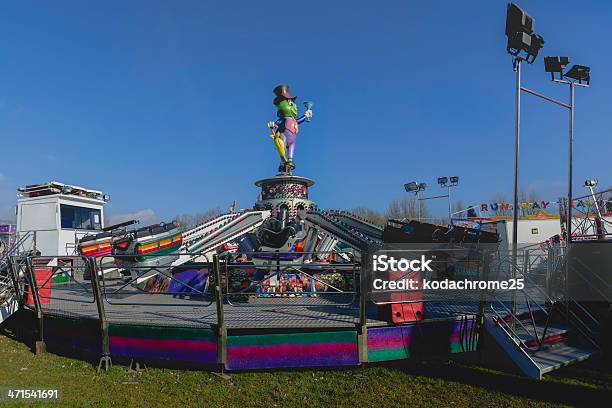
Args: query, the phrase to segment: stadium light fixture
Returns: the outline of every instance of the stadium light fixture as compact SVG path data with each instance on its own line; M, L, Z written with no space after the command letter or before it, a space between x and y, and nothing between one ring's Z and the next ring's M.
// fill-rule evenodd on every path
M578 85L586 86L590 86L590 67L581 65L573 65L565 74L563 71L570 61L568 57L552 57L548 56L544 58L545 72L551 73L551 77L554 82L569 83L565 78L570 78L577 82Z
M524 60L530 64L534 62L538 54L539 50L543 47L544 43L543 37L534 32L535 22L533 18L514 3L509 3L507 9L505 33L507 37L507 52L518 60Z
M563 71L565 67L569 64L569 57L559 57L561 56L555 57L548 56L544 58L545 72L551 73L552 80L555 80L555 74L558 74L559 77L558 80L563 80Z
M513 236L512 240L514 249L517 245L518 235L518 201L519 157L520 135L520 105L522 87L521 86L521 62L525 61L529 64L533 63L544 44L544 40L542 36L534 32L535 26L535 20L527 13L517 5L513 3L508 3L507 8L505 31L507 38L507 51L512 57L513 65L513 69L516 74L516 107L515 130L514 167L514 189ZM513 251L513 257L516 262L516 251Z
M451 197L451 187L457 186L459 181L459 176L452 176L450 177L439 177L437 180L438 184L443 188L446 187L448 192L446 196L448 200L448 208L449 224L452 224L452 220ZM449 182L450 179L450 184Z
M578 81L578 84L585 85L590 85L590 67L581 65L575 65L567 72L566 72L564 76Z
M570 94L569 97L569 103L565 103L543 95L529 89L521 87L521 90L569 109L570 121L569 127L568 184L567 203L573 203L573 151L574 129L574 111L575 107L574 96L576 86L581 87L590 87L590 67L582 65L573 65L567 72L563 73L565 66L569 64L569 58L565 57L545 57L545 71L550 72L553 82L569 85ZM566 218L568 220L566 228L566 238L568 245L571 243L572 217L572 206L568 204ZM593 186L584 185L592 189ZM554 76L558 75L558 79ZM592 182L594 180L587 180Z
M414 181L413 182L409 182L404 185L406 192L417 192L425 190L426 186L426 183L422 183Z
M425 184L427 183L416 182L418 181L411 181L413 182L406 183L404 186L406 192L413 192L418 196L419 196L417 203L418 203L418 214L419 222L421 219L421 203L422 199L419 195L420 192L425 190L427 185Z
M513 233L512 232L513 261L516 265L516 250L518 242L518 195L520 128L521 96L523 91L568 109L569 113L568 191L567 196L568 203L566 217L567 223L565 232L568 251L572 240L572 207L573 197L572 184L573 176L574 102L574 91L576 86L583 87L590 87L590 67L575 64L567 73L563 72L569 61L569 57L545 57L544 62L545 71L551 74L553 82L567 84L570 89L570 96L568 104L521 86L521 62L533 63L544 43L543 38L534 32L535 26L534 19L515 4L509 3L507 7L506 23L507 51L513 58L513 69L516 74L516 96L514 178ZM515 297L513 297L512 309L514 313L516 306ZM566 273L569 273L570 262L566 262Z

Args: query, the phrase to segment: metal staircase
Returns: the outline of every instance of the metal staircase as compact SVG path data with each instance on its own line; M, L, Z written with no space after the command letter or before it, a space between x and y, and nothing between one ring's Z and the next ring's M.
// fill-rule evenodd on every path
M548 253L548 259L535 265L524 261L514 269L514 276L524 279L525 288L517 291L510 296L501 297L493 293L490 297L489 309L485 317L485 329L525 375L529 377L541 379L543 375L560 368L589 358L599 352L598 340L601 323L579 302L563 293L557 292L550 287L558 288L558 285L551 285L550 280L564 274L565 262L558 257L563 256L559 251L551 249Z

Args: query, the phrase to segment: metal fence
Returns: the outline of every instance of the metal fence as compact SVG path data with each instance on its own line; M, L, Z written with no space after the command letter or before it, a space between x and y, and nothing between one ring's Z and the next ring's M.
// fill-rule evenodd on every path
M350 257L348 252L329 251L327 252L301 252L297 254L269 253L264 254L254 253L245 254L254 262L244 263L228 262L221 264L220 278L224 289L224 300L229 306L238 307L277 305L283 304L288 307L309 307L330 305L345 306L354 305L358 299L360 264ZM352 260L347 262L339 263L320 262L317 258L339 257ZM283 257L296 257L288 263L283 261Z
M22 307L34 311L38 321L38 339L43 342L43 316L83 317L97 320L101 326L103 363L109 365L108 329L111 322L162 326L211 328L216 331L222 348L229 328L244 329L270 327L301 329L308 327L356 327L361 345L367 338L367 327L384 323L372 316L372 309L397 303L445 301L450 304L469 301L469 308L450 308L447 316L461 317L497 313L501 316L508 311L515 313L519 304L537 308L552 298L548 285L556 278L564 263L558 259L564 252L558 249L546 251L531 248L514 253L490 252L474 254L453 265L455 278L479 280L512 276L527 279L534 284L534 289L526 293L522 302L517 299L518 290L510 291L509 297L502 297L497 291L481 290L469 299L443 297L432 294L411 298L423 289L387 290L376 291L372 289L373 279L380 275L373 271L370 253L361 253L359 259L347 252L308 253L291 260L282 256L297 255L281 253L248 254L248 262L220 258L217 254L210 260L200 253L187 254L192 261L187 265L179 265L180 254L148 255L140 259L128 256L94 258L25 256L26 262L14 255L9 260L11 276ZM433 264L436 271L448 271L449 259L440 259ZM395 281L405 278L408 274L387 275ZM367 346L362 345L359 351L366 362ZM286 317L276 320L281 313ZM309 311L297 313L289 310Z

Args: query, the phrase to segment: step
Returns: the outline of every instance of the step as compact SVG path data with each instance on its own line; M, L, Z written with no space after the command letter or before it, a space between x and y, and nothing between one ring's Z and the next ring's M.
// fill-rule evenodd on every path
M585 360L594 355L598 350L595 346L581 345L571 345L564 342L555 344L553 347L543 349L538 351L526 351L529 356L536 364L540 370L541 374L544 374L574 363Z
M525 375L532 378L542 378L542 375L567 365L587 359L598 351L597 347L583 344L573 343L566 337L566 333L572 335L567 337L575 338L575 331L570 327L563 325L551 324L549 328L554 333L549 336L548 329L546 336L550 341L543 344L541 349L537 351L537 345L533 348L518 347L516 340L503 323L497 321L489 315L485 320L485 329Z
M537 339L534 335L533 330L533 325L531 321L520 321L526 327L524 328L517 323L514 331L525 344L530 348L538 346L537 342L541 337L544 332L545 325L536 323ZM548 343L566 339L566 334L572 329L569 325L561 323L550 323L547 328L544 340L544 343Z
M541 309L537 309L533 311L533 316L537 323L545 321L547 316ZM528 321L531 322L531 316L528 311L524 311L516 314L516 319L522 322ZM504 322L511 323L512 321L512 315L507 315L503 317Z

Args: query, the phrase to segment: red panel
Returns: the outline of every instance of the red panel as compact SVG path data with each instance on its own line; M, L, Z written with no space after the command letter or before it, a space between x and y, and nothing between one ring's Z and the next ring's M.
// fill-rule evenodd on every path
M53 274L53 267L47 267L43 268L37 267L39 268L34 268L34 272L40 300L41 303L47 303L50 301L52 280L51 278ZM28 288L27 299L27 304L34 305L34 300L32 295L32 291Z
M416 321L423 320L424 316L424 302L414 302L410 303L391 304L391 318L392 322L397 323L411 322Z
M379 319L395 323L403 323L424 320L424 311L423 294L421 290L411 291L393 293L389 293L389 301L394 303L379 306ZM420 272L409 273L397 271L392 271L388 273L388 280L412 279L419 283L414 286L420 287L421 283Z

